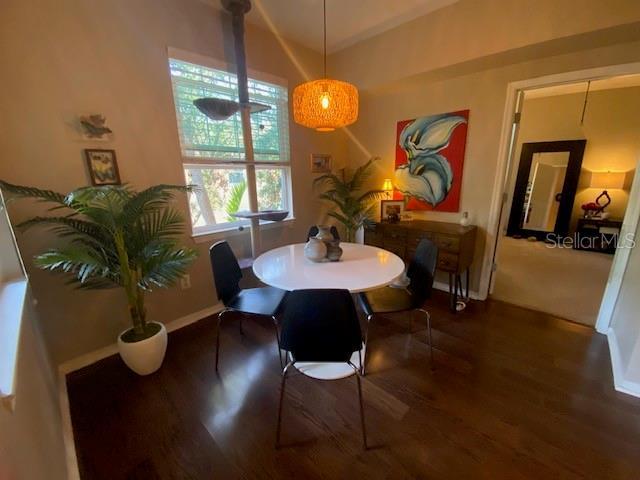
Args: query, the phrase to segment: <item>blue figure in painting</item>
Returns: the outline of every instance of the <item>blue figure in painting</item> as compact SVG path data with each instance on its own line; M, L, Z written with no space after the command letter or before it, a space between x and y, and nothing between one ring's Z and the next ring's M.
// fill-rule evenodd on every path
M437 153L447 147L454 129L461 124L466 123L466 119L462 116L447 114L443 114L418 118L406 126L399 135L399 146L406 152L408 163L396 168L396 188L404 194L421 200L433 206L437 205L445 199L452 185L453 179L453 173L447 158Z

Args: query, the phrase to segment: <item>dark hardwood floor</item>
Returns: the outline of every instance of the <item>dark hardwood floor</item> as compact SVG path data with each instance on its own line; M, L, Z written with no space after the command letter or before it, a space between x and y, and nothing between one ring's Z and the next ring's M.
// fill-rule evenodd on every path
M355 378L323 383L297 375L288 381L283 420L283 448L275 451L274 444L280 374L271 324L244 321L245 337L241 337L234 320L223 326L220 377L214 371L215 321L209 318L171 334L166 361L158 373L142 378L131 372L114 356L68 376L68 389L78 457L83 480L276 478L297 479L334 478L537 478L640 478L640 400L617 392L613 388L607 341L589 328L496 301L472 303L464 313L454 316L448 312L446 297L438 292L429 306L434 319L435 371L430 370L424 327L414 320L414 334L409 336L407 315L379 316L372 323L368 374L363 383L370 450L362 450Z

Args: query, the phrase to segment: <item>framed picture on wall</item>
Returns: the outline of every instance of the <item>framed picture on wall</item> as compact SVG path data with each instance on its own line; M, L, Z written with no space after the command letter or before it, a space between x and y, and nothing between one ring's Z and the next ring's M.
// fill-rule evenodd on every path
M332 166L332 156L328 154L311 154L311 173L330 173Z
M93 149L84 149L85 155L89 173L92 185L96 186L109 185L120 185L121 181L117 164L115 150Z
M405 205L404 200L381 200L381 216L380 220L383 221L392 223L400 221L401 218L404 213Z

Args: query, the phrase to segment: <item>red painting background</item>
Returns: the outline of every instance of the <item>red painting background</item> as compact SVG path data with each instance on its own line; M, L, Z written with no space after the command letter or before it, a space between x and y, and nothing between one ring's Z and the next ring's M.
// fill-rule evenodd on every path
M405 210L426 210L448 212L459 212L461 190L465 151L469 117L469 110L463 110L449 113L447 115L457 115L465 118L468 122L458 125L454 130L450 139L449 145L438 153L447 159L451 167L453 174L452 186L444 200L435 207L411 196L406 202ZM406 152L399 146L399 138L400 134L406 125L414 121L414 119L400 121L397 123L396 142L396 153L395 168L408 163ZM396 190L393 194L394 200L400 200L404 199L404 195L400 192Z

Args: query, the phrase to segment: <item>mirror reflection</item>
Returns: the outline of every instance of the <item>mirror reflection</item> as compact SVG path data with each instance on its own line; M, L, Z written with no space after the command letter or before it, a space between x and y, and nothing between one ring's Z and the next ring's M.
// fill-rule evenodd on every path
M560 152L537 152L533 154L524 201L520 226L526 230L546 231L554 231L556 223L570 155L570 151Z

